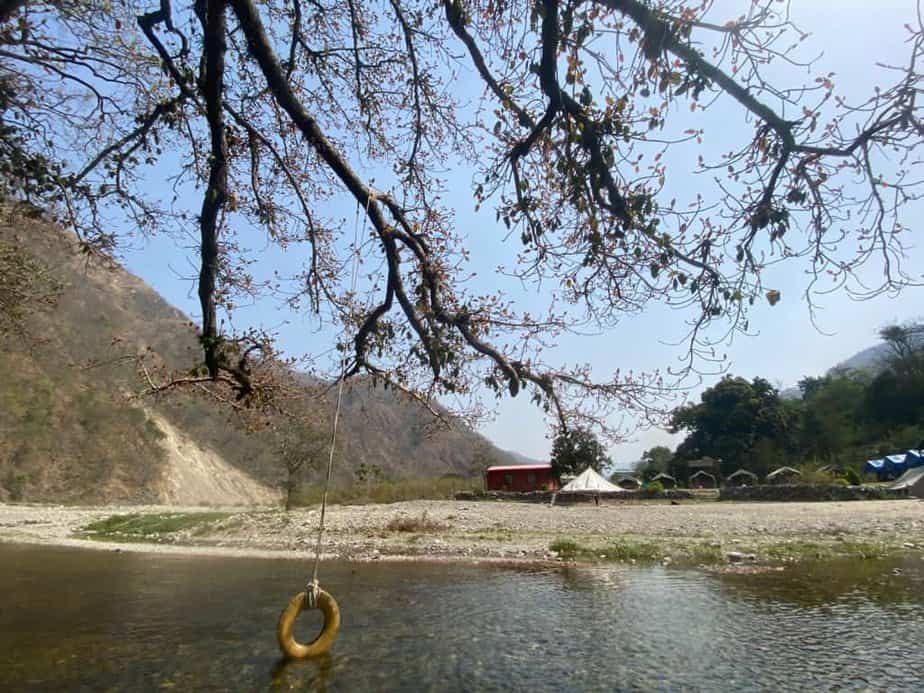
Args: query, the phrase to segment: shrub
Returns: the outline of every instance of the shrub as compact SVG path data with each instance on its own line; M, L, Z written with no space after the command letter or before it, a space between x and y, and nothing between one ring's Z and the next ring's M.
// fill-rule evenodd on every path
M397 516L391 519L386 525L386 529L390 531L405 532L430 532L439 531L446 528L446 526L428 517L427 512L425 511L418 517L403 517Z
M329 504L389 503L413 500L436 500L451 499L460 491L476 492L481 490L481 479L460 479L454 478L443 478L386 480L359 484L337 485L331 487L328 499ZM306 506L320 504L324 486L315 484L303 486L293 497L293 504L300 506Z
M859 475L855 469L848 467L845 472L844 477L848 484L852 486L858 486L862 483Z
M851 485L849 481L845 478L839 478L832 479L832 484L836 486L842 486L846 487Z
M572 560L580 553L581 549L575 541L563 539L557 539L551 543L549 547L550 551L557 553L559 557L565 560Z
M664 485L659 481L649 482L646 486L646 490L652 493L660 493L664 491Z

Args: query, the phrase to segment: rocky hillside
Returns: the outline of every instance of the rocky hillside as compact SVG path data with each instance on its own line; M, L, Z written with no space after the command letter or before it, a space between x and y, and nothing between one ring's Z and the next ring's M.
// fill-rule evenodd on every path
M25 253L42 270L31 275L59 289L55 304L27 306L19 329L0 329L0 452L0 499L89 503L114 502L237 503L267 502L276 494L284 474L277 452L279 445L270 432L250 433L212 402L185 395L157 401L129 397L143 388L133 362L119 357L149 348L164 364L175 369L189 369L201 360L193 324L142 281L117 266L103 266L79 254L75 239L49 223L5 210L0 216L0 249ZM337 468L341 480L348 481L359 464L376 465L390 478L438 476L447 473L470 474L488 463L511 462L511 457L465 427L428 435L429 414L408 399L359 381L346 391L341 456ZM316 420L327 422L330 407L320 402Z

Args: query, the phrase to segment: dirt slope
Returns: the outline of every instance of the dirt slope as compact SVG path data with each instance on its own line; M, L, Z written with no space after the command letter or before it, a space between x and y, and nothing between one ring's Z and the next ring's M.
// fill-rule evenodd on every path
M202 447L162 416L149 412L152 419L164 434L164 438L160 441L167 454L159 491L159 502L170 505L270 505L279 503L279 493L258 482L251 477L227 463L217 452L207 447Z

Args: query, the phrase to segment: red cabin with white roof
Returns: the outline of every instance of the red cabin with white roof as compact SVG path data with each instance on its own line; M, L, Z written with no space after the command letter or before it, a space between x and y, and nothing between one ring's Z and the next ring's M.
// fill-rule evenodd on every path
M528 465L513 465L493 466L488 468L485 473L485 489L490 491L526 492L544 490L558 490L559 484L553 473L551 464L530 464Z

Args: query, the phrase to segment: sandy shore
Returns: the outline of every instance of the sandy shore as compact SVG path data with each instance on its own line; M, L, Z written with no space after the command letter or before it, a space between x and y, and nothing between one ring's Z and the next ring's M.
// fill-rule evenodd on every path
M359 560L397 559L553 561L562 560L562 541L578 548L580 558L634 561L634 556L643 554L663 562L699 563L750 562L763 564L851 555L924 554L924 502L917 500L811 503L746 503L690 502L675 506L658 502L603 505L549 506L506 502L417 501L382 505L328 507L323 552L326 557ZM74 507L0 504L0 541L129 550L302 558L313 554L319 515L317 507L286 512L274 509L207 508L134 506L120 507ZM223 513L191 528L169 533L126 538L115 535L87 539L81 531L89 523L119 514L210 513Z

